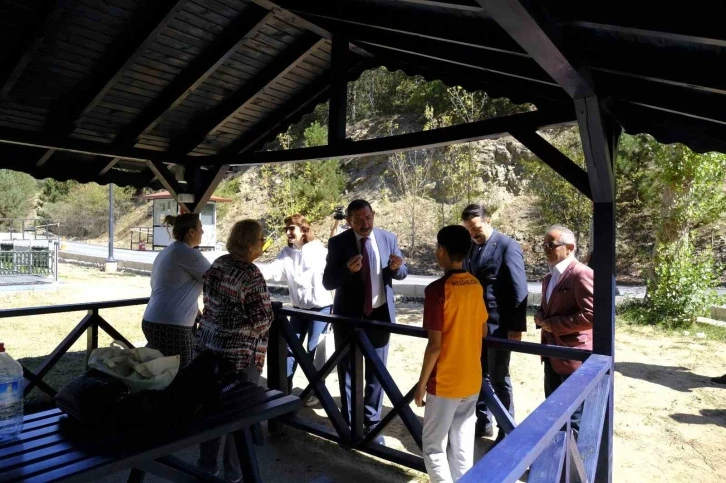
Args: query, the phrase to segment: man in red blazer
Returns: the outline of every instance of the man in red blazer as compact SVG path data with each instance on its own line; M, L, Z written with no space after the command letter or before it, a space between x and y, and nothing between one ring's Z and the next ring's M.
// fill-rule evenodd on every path
M543 278L541 304L534 318L536 325L542 329L541 340L544 344L592 350L593 304L593 270L575 258L576 242L574 234L567 228L560 226L553 226L548 230L542 246L551 272ZM543 357L545 397L549 397L582 363L577 361ZM582 406L572 416L571 425L574 430L579 430Z

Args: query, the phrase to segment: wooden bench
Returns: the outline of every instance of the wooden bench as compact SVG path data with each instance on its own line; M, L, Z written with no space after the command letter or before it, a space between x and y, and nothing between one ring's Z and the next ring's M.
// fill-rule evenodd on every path
M222 481L171 455L178 450L231 433L235 436L245 483L262 482L249 426L296 411L302 406L299 397L285 395L280 392L245 383L227 394L217 403L182 424L165 425L153 428L137 428L127 431L112 431L83 428L58 409L25 416L22 434L16 439L0 443L0 482L48 482L52 481L77 482L94 481L114 473L132 469L128 482L141 482L147 472L175 482L192 482L197 481L218 482Z

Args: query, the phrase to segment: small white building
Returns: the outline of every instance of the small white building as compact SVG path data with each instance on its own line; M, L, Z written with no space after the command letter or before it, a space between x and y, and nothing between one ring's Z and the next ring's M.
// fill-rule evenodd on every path
M152 245L151 249L163 248L169 245L173 241L172 232L172 227L164 226L164 220L167 215L177 216L182 213L179 205L169 192L164 191L143 196L142 198L146 200L151 200L153 205L153 232ZM216 204L221 203L231 202L231 199L212 196L204 208L200 213L200 218L204 232L200 248L214 250L216 246L217 239L216 234L216 221L217 217Z

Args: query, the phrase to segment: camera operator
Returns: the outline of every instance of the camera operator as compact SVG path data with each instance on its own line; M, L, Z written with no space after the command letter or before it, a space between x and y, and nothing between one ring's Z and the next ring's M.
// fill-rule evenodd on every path
M344 207L342 206L336 206L336 207L333 213L334 223L331 229L330 234L331 238L336 235L346 230L351 227L345 221L345 216L343 211ZM341 220L345 222L341 225L340 224Z

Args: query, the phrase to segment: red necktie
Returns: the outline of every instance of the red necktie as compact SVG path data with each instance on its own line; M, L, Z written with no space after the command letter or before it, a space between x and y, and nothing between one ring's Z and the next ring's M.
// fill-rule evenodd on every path
M363 311L366 316L370 316L373 310L372 303L372 287L370 267L370 261L367 246L368 237L362 237L360 241L361 247L360 247L362 258L362 263L361 274L364 280L364 302Z

